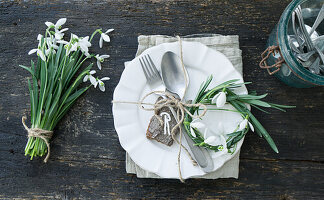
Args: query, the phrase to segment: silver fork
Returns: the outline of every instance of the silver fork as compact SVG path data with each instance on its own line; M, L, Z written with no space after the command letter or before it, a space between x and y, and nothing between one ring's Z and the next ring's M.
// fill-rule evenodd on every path
M166 88L160 74L157 69L154 63L149 55L145 55L141 58L139 58L143 71L148 83L151 90L156 91L165 91ZM183 133L191 151L193 155L193 158L197 161L198 165L202 168L203 171L207 173L212 171L213 167L213 164L212 159L207 150L194 145L194 141L186 134L188 133ZM171 107L170 106L170 110L173 116L176 120L178 123L177 116L175 110ZM166 97L161 96L164 98ZM182 132L184 129L183 127Z
M149 55L147 54L140 58L139 59L142 68L145 76L147 80L148 84L152 91L165 91L166 88L165 87L159 72L158 71L154 63Z

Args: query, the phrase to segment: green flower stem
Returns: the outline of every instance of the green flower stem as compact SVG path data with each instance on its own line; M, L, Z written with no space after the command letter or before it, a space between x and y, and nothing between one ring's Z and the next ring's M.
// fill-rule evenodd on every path
M102 33L102 31L101 31L102 29L97 29L97 30L93 32L89 40L89 42L91 42L93 38L96 34L96 33L101 32Z
M53 130L58 122L66 113L74 103L78 97L88 90L90 86L79 89L78 88L85 74L89 72L93 64L91 64L83 70L81 72L75 79L73 78L80 68L88 58L81 54L79 50L74 52L67 56L66 53L67 49L61 44L56 54L50 53L45 62L38 57L37 67L31 61L31 67L20 66L32 74L32 83L28 80L28 86L30 94L31 104L31 128L38 128L53 131ZM42 139L34 137L29 137L25 147L25 156L29 155L32 160L34 157L46 155L48 150L44 140ZM43 52L46 44L43 37L41 43ZM44 37L46 37L51 33L47 30Z

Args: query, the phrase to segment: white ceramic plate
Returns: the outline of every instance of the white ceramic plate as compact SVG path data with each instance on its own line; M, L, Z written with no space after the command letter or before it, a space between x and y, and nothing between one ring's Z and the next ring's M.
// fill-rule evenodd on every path
M175 142L171 147L146 138L146 130L153 112L144 111L134 104L114 104L113 108L114 124L122 147L127 151L134 162L142 168L146 170L154 173L164 178L178 178L177 158L179 147ZM243 78L234 68L229 60L220 52L213 50L202 44L197 42L183 42L183 53L184 63L188 71L190 82L185 98L187 100L194 99L202 82L211 74L214 78L209 87L213 87L228 80L235 79L239 79L243 83ZM150 91L141 67L138 58L134 58L127 66L123 72L119 83L115 89L113 97L114 101L130 101L137 102L146 94ZM207 124L210 129L214 130L218 128L218 123L222 121L226 133L232 132L243 118L239 114L234 112L218 111L209 111L203 118L204 123ZM171 51L179 55L179 42L173 43L166 43L150 48L143 52L143 55L149 54L159 70L162 56L166 51ZM182 150L181 159L181 169L183 178L187 178L206 174L198 167L193 166L187 155ZM214 162L214 170L218 169L227 161L233 157L240 148L243 142L243 138L238 144L236 152L232 155L223 151L219 152L210 151ZM239 94L247 94L247 88L244 86L234 91ZM157 97L152 97L146 100L154 104ZM225 105L225 108L234 109L229 105ZM184 140L184 145L187 145Z

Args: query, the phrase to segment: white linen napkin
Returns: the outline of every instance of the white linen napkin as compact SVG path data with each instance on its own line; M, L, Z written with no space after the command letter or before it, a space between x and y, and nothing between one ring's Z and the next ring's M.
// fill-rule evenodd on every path
M217 34L197 34L180 37L184 41L190 41L199 42L213 49L223 53L231 62L236 70L242 75L242 69L243 65L242 60L242 52L239 48L239 38L237 35L233 35L225 36ZM237 150L238 152L233 158L228 161L219 169L213 172L205 174L206 175L195 177L196 178L212 179L225 178L238 178L239 172L239 158L240 150ZM138 38L138 43L139 43L137 52L136 57L140 55L143 51L151 47L164 43L174 42L178 39L175 37L167 36L163 35L140 35ZM126 172L132 174L136 174L138 178L163 178L148 171L144 170L135 163L126 152ZM128 62L125 62L125 66L126 66Z

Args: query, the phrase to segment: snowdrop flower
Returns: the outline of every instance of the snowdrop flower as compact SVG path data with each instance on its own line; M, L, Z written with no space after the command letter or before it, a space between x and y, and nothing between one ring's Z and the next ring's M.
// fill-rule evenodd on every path
M51 52L55 54L57 49L59 48L56 44L56 40L52 35L49 37L45 38L45 41L47 45L47 49L45 51L45 55L48 56Z
M101 36L99 42L99 46L101 49L103 45L103 41L108 42L110 42L110 38L107 34L115 30L113 29L108 29L107 31L103 33L103 32L100 31Z
M62 25L64 25L66 22L67 18L61 18L55 23L57 24L55 24L51 22L47 22L49 21L45 22L45 23L48 28L55 28L53 29L57 30L61 29Z
M215 146L214 142L216 141L216 136L210 136L204 140L204 143L214 146Z
M46 61L46 56L45 55L40 48L36 49L33 49L28 52L28 55L30 55L34 53L38 53L36 54L44 61Z
M91 43L87 40L89 40L89 36L83 37L85 38L80 37L80 38L76 35L75 34L71 34L71 37L70 42L68 42L65 46L65 47L67 50L66 55L69 55L71 52L76 51L79 46L81 50L87 57L90 56L89 51L88 53L89 49L88 49L91 45ZM59 42L62 43L66 43L65 41L63 42Z
M40 34L38 34L37 39L39 42L38 47L37 49L33 49L28 52L28 55L30 55L34 53L38 53L36 54L44 61L46 61L46 57L42 50L41 49L41 43L43 36Z
M60 40L62 40L64 36L64 33L62 33L68 30L68 28L65 28L61 30L56 30L55 33L55 39Z
M212 146L219 146L218 149L220 151L227 151L227 144L226 140L224 136L224 129L222 124L220 122L218 125L219 128L218 129L219 131L217 133L213 132L211 132L207 129L205 129L204 135L205 141L204 139L204 143L208 144Z
M207 137L204 141L204 143L214 146L218 145L216 143L215 145L216 138L217 140L216 136L211 136Z
M226 153L227 149L227 145L225 137L223 136L218 137L214 136L211 136L207 137L204 141L204 143L208 144L212 146L218 146L218 150L221 151L225 151Z
M200 129L205 128L205 124L204 124L201 122L199 122L199 119L194 119L190 124L190 130L191 134L193 137L197 137L195 133L194 129Z
M244 120L240 122L238 131L241 131L247 127L248 124L250 128L254 133L254 128L252 124L247 120L249 119L244 119Z
M216 104L217 107L220 108L224 106L226 102L226 93L222 91L223 92L220 92L213 97L211 102L214 104Z
M80 39L77 43L78 47L80 47L81 51L87 56L90 56L89 52L88 54L89 49L87 48L91 47L91 43L89 41L89 36L87 36L85 37Z
M97 82L96 78L94 76L93 78L93 74L97 73L96 72L95 70L91 70L88 74L84 76L83 81L84 82L88 81L89 80L90 80L91 84L95 86L96 87L98 83Z
M204 139L205 137L204 143L214 146L215 146L218 144L216 143L217 137L213 135L209 136L207 136L208 130L206 127L204 134Z
M67 19L66 18L63 18L59 19L56 23L56 24L51 23L53 22L48 22L48 21L44 23L46 24L48 28L54 28L55 32L55 37L58 41L59 40L63 39L64 33L62 33L68 30L68 28L63 28L65 29L59 30L61 29L63 24L65 24Z
M64 44L65 45L69 43L69 42L62 40L58 40L57 43Z
M101 63L105 61L103 60L110 57L109 55L101 55L100 57L98 53L95 57L97 60L97 65L100 70L102 69Z
M58 49L59 47L55 44L57 43L55 38L52 37L54 36L50 36L50 37L45 38L46 43L48 48Z
M105 85L103 81L110 80L110 78L108 77L104 77L100 79L97 78L97 84L95 85L95 89L97 85L99 85L99 89L103 92L105 91Z

